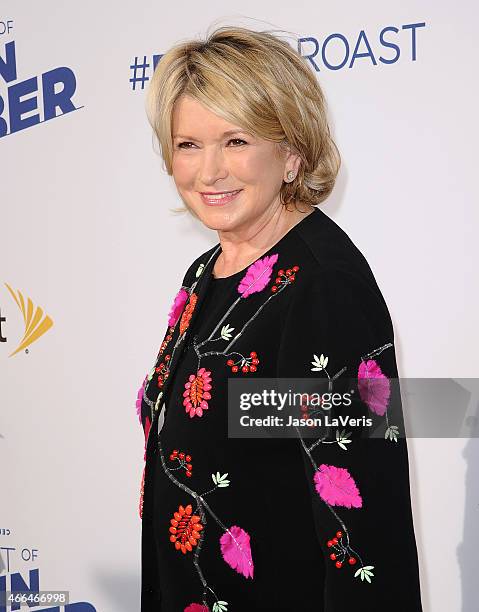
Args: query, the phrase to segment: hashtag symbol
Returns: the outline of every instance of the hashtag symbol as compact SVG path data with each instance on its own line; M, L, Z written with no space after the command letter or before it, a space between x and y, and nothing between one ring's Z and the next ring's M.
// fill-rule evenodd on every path
M138 57L135 57L134 64L130 65L130 69L132 72L132 76L129 80L130 83L132 83L132 90L136 90L136 83L141 83L141 89L144 89L145 85L149 78L146 74L146 70L151 65L147 62L147 58L145 55L143 58L143 63L138 63Z

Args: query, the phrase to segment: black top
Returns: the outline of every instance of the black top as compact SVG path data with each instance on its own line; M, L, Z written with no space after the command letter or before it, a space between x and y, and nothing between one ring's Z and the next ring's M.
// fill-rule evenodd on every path
M221 246L217 245L197 259L186 273L180 293L141 404L141 419L147 438L142 525L142 612L197 612L201 610L237 612L246 610L340 612L353 610L417 612L421 610L417 555L411 514L407 449L400 403L396 396L394 416L391 405L365 394L364 381L374 377L382 386L397 377L393 330L387 307L366 260L340 227L320 210L316 208L252 265L229 277L215 279L211 274ZM380 439L367 439L352 427L332 427L332 436L322 439L228 438L228 378L261 378L289 377L325 379L339 390L342 378L355 378L361 387L351 409L354 416L366 415L383 430Z

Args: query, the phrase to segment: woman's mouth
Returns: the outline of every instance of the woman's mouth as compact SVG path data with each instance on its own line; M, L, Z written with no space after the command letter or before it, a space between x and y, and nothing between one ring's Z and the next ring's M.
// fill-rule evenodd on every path
M217 194L208 194L200 193L201 197L204 203L211 206L217 206L225 204L235 199L236 197L242 190L241 189L235 191L219 193Z

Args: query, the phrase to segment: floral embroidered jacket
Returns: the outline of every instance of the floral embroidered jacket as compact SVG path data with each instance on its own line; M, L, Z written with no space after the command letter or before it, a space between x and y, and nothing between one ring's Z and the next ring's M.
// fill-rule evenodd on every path
M216 280L211 273L220 251L219 243L194 261L186 273L171 308L155 366L148 372L138 393L137 413L145 435L145 468L142 476L139 512L142 519L142 612L231 612L260 611L373 612L421 612L418 562L410 499L408 457L398 385L393 329L389 311L367 261L345 232L320 209L315 209L254 263L231 277ZM331 392L347 389L355 382L348 414L364 424L367 417L381 436L363 435L367 427L350 427L351 421L329 425L316 437L294 437L236 438L228 436L228 383L230 379L298 378L323 382ZM325 416L326 408L305 405L303 417Z

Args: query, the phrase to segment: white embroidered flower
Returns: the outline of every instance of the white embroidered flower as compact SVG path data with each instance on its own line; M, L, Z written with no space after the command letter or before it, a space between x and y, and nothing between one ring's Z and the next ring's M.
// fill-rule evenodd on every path
M231 327L227 324L226 325L222 327L220 335L223 340L227 340L231 339L232 335L232 331L233 332L235 328Z
M212 479L214 484L220 488L224 487L228 487L230 483L231 482L225 478L228 476L228 472L221 476L219 472L217 472L216 475L212 473Z
M311 371L320 371L325 369L327 365L328 361L328 357L324 357L323 353L319 358L315 353L313 356L314 361L310 362L313 366L313 368L311 368Z

